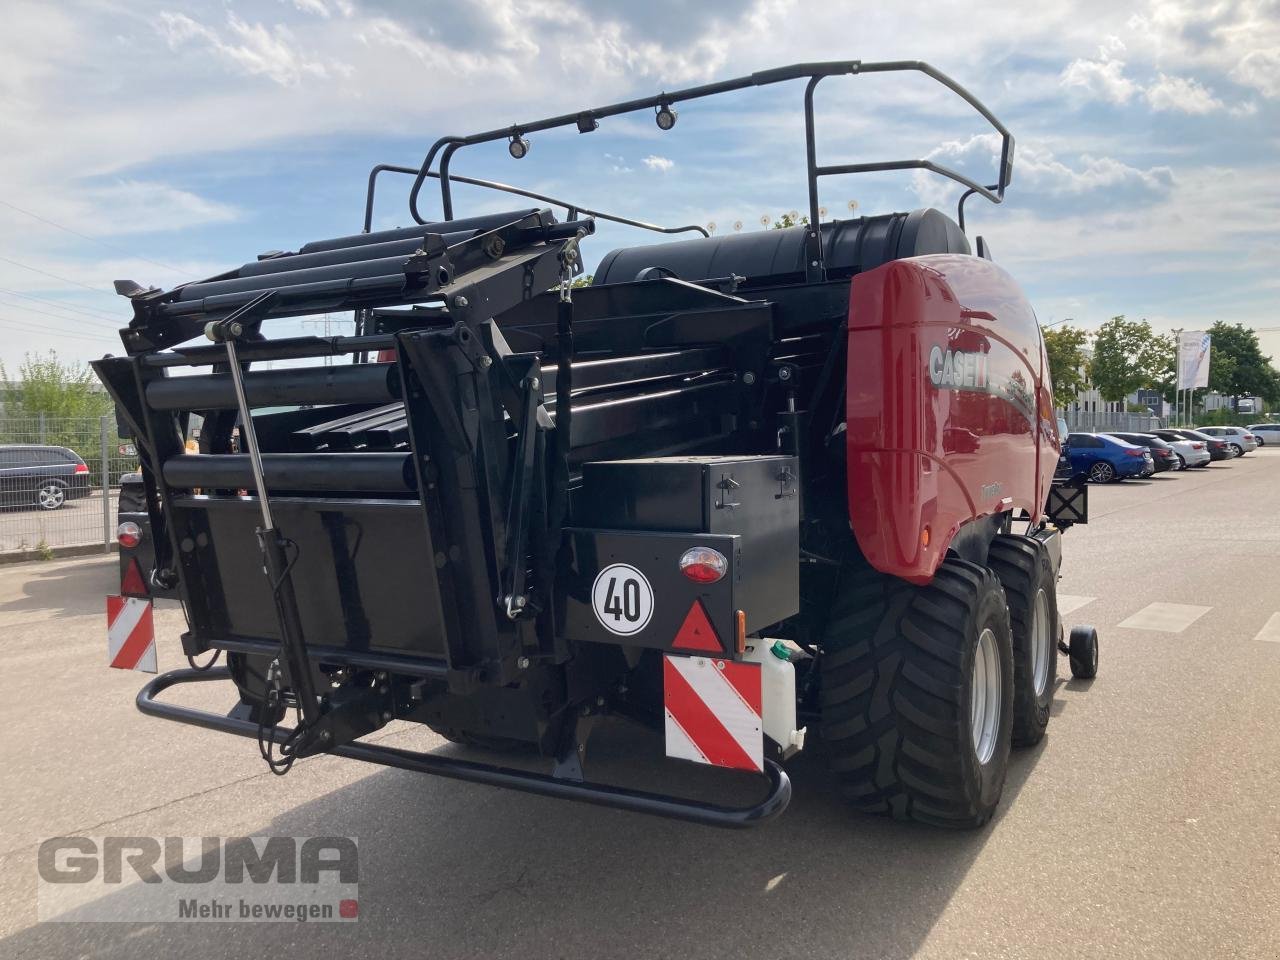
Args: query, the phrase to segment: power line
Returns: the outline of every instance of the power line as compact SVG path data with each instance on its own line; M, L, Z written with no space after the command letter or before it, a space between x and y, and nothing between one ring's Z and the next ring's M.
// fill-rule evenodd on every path
M0 300L0 306L15 308L26 312L44 315L64 322L81 324L87 328L98 330L103 329L111 329L100 324L94 324L90 321L53 313L19 304L7 303Z
M26 325L10 318L0 316L0 324L4 324L8 329L20 332L49 334L48 329L33 325ZM74 333L66 331L56 331L59 336L93 342L102 344L104 340L109 338L91 336L86 334Z
M96 319L110 320L114 321L118 319L103 311L73 307L52 299L23 293L5 288L0 287L0 293L6 294L28 300L52 305L60 309L80 314Z
M87 235L17 206L0 198L0 204L47 225L98 244L132 259L150 263L172 272L185 275L185 272L175 267L132 253L93 236Z
M104 296L114 296L114 293L109 293L104 289L42 270L13 260L6 257L0 256L0 260L21 268L70 284L84 288Z
M0 317L0 331L37 335L48 332L47 330L11 325L13 321L8 321ZM103 345L104 340L85 334L79 334L59 331L59 340L72 339Z

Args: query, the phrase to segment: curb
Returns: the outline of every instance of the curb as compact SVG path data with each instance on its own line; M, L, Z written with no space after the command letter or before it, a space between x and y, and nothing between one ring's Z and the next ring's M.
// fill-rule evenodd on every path
M34 550L18 551L0 554L0 565L27 562L40 562L44 561L97 554L103 556L115 553L119 546L115 543L110 544L109 549L104 551L102 543L52 547L47 555L43 555L39 552Z

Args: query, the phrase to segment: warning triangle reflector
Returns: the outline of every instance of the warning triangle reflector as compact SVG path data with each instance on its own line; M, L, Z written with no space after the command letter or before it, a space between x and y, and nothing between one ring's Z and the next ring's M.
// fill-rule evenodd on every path
M695 599L687 615L674 640L673 647L678 649L693 650L718 654L723 652L721 644L700 600Z
M121 583L121 593L126 596L149 598L149 592L139 564L137 558L131 558Z

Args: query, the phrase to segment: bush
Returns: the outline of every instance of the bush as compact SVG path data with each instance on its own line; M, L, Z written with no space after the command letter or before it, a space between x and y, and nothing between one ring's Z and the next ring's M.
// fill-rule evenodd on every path
M1239 414L1224 408L1206 412L1202 412L1196 415L1196 422L1198 426L1246 426L1252 423L1266 422L1275 418L1271 415L1263 414Z

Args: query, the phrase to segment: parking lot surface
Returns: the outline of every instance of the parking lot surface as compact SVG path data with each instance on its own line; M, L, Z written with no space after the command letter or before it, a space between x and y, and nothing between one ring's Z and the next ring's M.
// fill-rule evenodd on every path
M1276 958L1280 948L1280 449L1264 449L1237 462L1090 489L1092 523L1067 533L1060 594L1067 624L1092 621L1101 630L1101 673L1092 683L1060 679L1047 739L1036 749L1015 752L999 815L986 830L952 834L853 814L836 799L818 748L793 762L794 801L780 820L755 831L729 833L325 758L303 761L284 779L268 774L252 742L143 717L132 706L142 675L106 669L103 598L116 584L115 560L93 559L0 567L0 661L4 666L0 864L0 957L224 957L228 956L581 957ZM351 835L360 839L360 920L353 924L41 924L36 922L36 848L50 835ZM587 758L612 775L630 748L655 749L625 730L604 729ZM180 609L157 610L161 670L182 666ZM455 749L422 730L389 726L378 738L406 747ZM227 690L185 694L184 702L227 709ZM671 767L627 763L620 773L644 780Z

